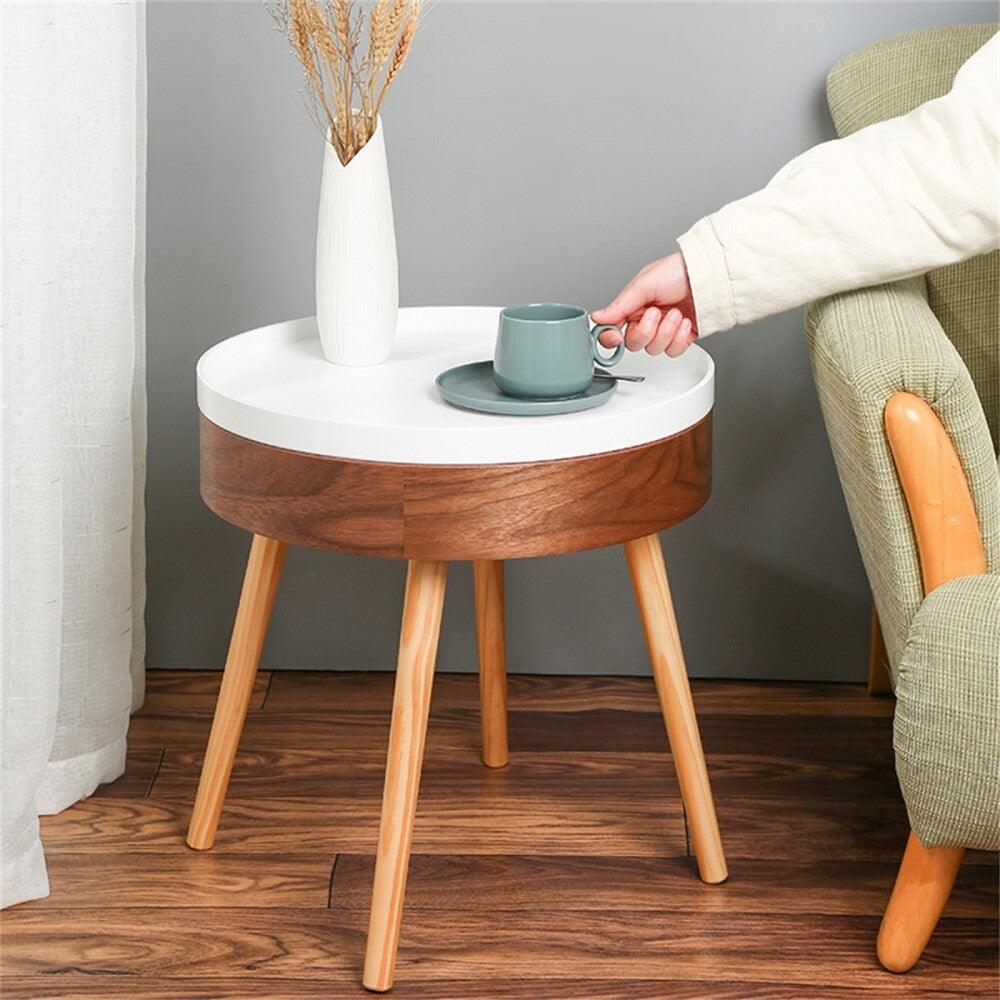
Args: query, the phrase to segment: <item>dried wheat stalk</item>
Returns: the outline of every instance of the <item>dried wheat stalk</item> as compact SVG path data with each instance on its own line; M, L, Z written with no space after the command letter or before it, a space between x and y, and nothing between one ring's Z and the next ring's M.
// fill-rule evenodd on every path
M375 0L366 19L362 5L355 0L262 0L304 68L304 96L313 119L327 136L345 166L373 135L386 92L407 59L420 19L424 0Z

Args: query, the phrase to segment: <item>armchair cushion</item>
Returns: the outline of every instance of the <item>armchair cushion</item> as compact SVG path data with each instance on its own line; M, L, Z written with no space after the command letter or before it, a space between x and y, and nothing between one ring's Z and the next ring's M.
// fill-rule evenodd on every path
M810 343L813 371L833 453L879 615L894 678L912 622L923 596L918 556L907 509L884 431L883 410L890 395L906 390L926 400L941 419L956 448L968 480L984 540L990 572L1000 572L1000 474L983 408L968 371L928 305L923 277L837 295L811 304L806 310L806 332Z
M894 731L897 773L913 830L925 846L958 845L991 850L1000 849L1000 575L988 574L955 578L936 588L924 600L914 618L898 669Z

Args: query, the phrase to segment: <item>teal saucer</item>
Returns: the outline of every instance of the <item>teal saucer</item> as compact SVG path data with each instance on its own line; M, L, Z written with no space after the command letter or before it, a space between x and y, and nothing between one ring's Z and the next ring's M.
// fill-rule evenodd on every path
M487 360L455 367L440 374L435 381L439 391L446 401L460 408L486 413L522 416L533 416L561 414L587 410L601 405L608 400L617 388L617 381L596 379L582 392L568 397L552 398L523 398L510 396L502 392L494 382L492 361Z

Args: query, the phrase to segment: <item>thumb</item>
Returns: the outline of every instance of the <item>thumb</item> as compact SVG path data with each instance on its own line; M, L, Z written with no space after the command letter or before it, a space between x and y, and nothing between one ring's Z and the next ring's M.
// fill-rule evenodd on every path
M642 312L651 300L651 291L646 274L640 274L635 277L619 294L609 305L592 313L592 319L597 323L606 323L621 324L631 316Z

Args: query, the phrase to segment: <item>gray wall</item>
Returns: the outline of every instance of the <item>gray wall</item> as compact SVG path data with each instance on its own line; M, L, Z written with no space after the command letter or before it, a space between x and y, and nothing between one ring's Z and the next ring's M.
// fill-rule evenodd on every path
M641 264L674 248L673 239L703 214L764 184L787 159L832 134L824 102L824 75L834 60L867 41L922 25L992 19L992 3L744 4L441 4L434 7L385 109L404 304L500 303L541 298L602 305ZM198 497L194 364L205 348L239 331L313 311L312 268L322 146L300 100L298 67L259 3L162 3L149 8L148 361L149 366L148 633L150 666L221 665L240 583L247 537L208 512ZM699 676L859 679L864 675L868 592L820 419L797 311L707 340L718 371L713 498L699 515L669 533L665 545L690 671ZM648 670L622 553L605 551L513 563L508 568L509 659L511 671L632 673ZM404 576L400 563L298 550L289 555L263 663L270 668L387 668L393 665ZM441 669L471 669L475 661L469 567L456 565L450 577L439 661Z

